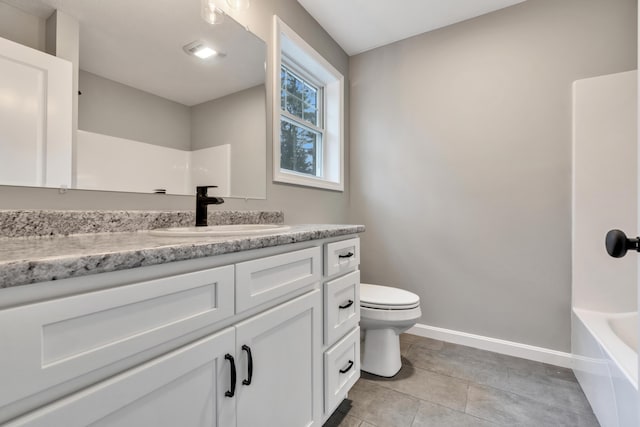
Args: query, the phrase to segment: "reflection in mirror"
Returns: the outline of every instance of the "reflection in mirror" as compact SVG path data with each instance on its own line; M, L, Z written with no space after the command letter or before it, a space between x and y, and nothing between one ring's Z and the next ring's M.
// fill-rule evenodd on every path
M209 194L235 197L262 198L266 196L266 142L265 43L226 15L220 24L212 25L205 22L200 16L200 0L20 0L0 0L46 20L56 9L79 22L78 130L74 156L73 187L81 189L144 192L165 192L169 194L194 194L196 185L218 185L219 189ZM218 52L205 59L199 58L197 47L205 47Z

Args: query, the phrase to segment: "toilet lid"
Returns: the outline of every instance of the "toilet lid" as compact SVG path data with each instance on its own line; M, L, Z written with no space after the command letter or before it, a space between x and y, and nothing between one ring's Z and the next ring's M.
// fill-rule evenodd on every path
M361 283L360 286L360 303L362 307L386 309L411 309L419 306L420 301L419 296L411 292L397 288Z

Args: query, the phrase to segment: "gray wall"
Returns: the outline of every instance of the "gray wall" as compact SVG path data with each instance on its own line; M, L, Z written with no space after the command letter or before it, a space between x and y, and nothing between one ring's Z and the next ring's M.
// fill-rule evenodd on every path
M213 146L227 144L231 145L231 194L237 195L256 196L264 195L265 187L264 177L266 173L266 148L260 141L265 141L266 129L265 117L266 113L265 85L260 85L221 98L191 107L191 149L196 150Z
M80 69L79 80L79 89L82 94L79 99L78 129L83 130L187 151L191 149L191 109L184 105L96 75Z
M569 352L570 348L571 130L571 82L580 78L636 69L636 0L529 0L519 5L361 54L350 60L351 98L351 222L365 223L368 231L362 235L362 281L393 285L415 292L421 296L423 315L419 323Z
M282 209L285 213L286 221L290 223L321 222L345 222L347 217L348 199L348 192L334 192L272 183L271 110L272 87L267 84L267 200L256 200L228 199L224 205L217 206L213 209ZM58 209L193 209L195 202L193 196L166 196L73 190L60 194L56 189L46 189L0 186L0 209L15 208ZM344 75L348 77L349 65L349 58L339 46L299 4L296 0L260 0L252 3L251 8L246 11L231 13L240 23L247 26L270 46L273 15L277 14ZM345 161L348 166L348 140L345 145L347 151ZM267 82L271 81L270 70L268 66ZM0 37L4 27L0 25ZM348 127L344 130L348 136Z
M25 13L14 7L0 2L0 37L2 37L38 50L45 51L45 44L46 24L45 20Z

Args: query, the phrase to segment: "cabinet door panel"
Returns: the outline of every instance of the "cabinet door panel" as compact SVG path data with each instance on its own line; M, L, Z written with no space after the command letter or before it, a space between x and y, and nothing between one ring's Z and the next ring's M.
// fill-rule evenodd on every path
M0 310L0 324L17 325L0 331L0 338L10 351L0 352L0 383L13 383L14 387L0 389L0 407L128 357L233 315L234 305L233 265L168 277L140 283L2 310Z
M236 331L236 352L239 356L239 385L237 405L238 427L269 426L290 427L319 426L321 418L322 383L320 359L321 343L321 298L320 291L316 290L254 317L238 325ZM246 379L248 372L247 365L248 353L242 350L243 345L250 346L253 362L253 374L250 385L242 385L242 379Z
M27 426L32 427L66 426L137 427L141 426L168 427L203 427L208 426L230 427L235 426L235 398L225 397L225 391L230 387L230 364L225 358L226 353L233 354L235 335L233 328L228 329L125 372L9 423L7 427Z

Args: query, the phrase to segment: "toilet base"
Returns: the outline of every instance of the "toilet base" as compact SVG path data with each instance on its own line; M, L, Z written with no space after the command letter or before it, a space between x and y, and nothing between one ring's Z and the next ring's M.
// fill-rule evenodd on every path
M392 328L384 328L380 329L368 329L364 331L364 344L361 348L361 370L375 375L388 378L396 375L402 367L401 360L399 337L398 333Z

